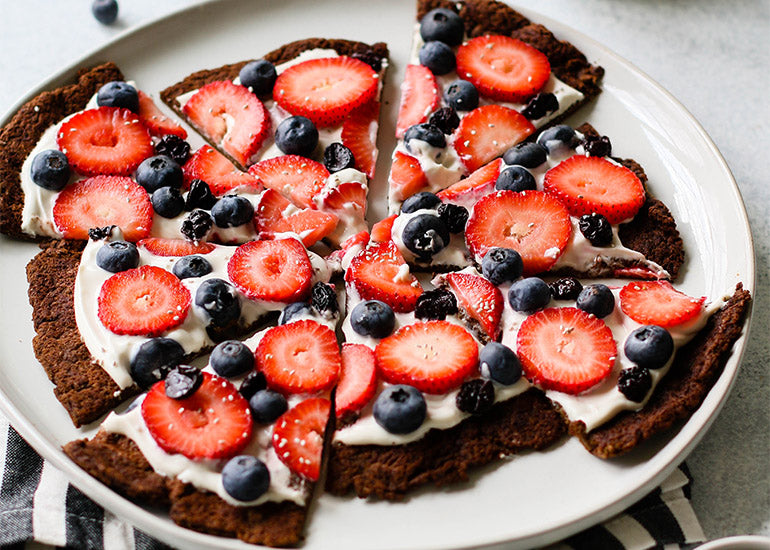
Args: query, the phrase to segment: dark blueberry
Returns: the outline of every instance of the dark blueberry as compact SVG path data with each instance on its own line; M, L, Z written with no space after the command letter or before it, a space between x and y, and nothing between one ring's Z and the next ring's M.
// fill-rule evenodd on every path
M205 181L198 179L193 179L190 185L190 189L187 194L185 204L185 210L190 211L199 208L209 210L216 204L217 199L213 194L209 186Z
M407 129L404 135L405 146L408 151L414 153L410 142L413 140L419 140L427 143L431 146L438 148L445 148L447 144L444 133L437 127L429 123L422 123L411 126Z
M241 310L241 305L236 290L230 283L218 278L211 278L203 281L197 289L195 297L195 304L206 312L210 318L210 323L216 326L224 327L238 320Z
M355 332L361 335L377 338L384 338L392 333L395 326L395 315L391 307L384 303L378 300L367 300L356 305L353 309L350 315L351 326Z
M249 404L254 421L265 424L273 423L276 420L288 409L288 404L286 399L282 394L266 389L256 392L249 400Z
M113 229L118 226L113 225L101 227L94 228L90 228L88 231L89 239L96 241L105 239L110 236L111 236Z
M279 325L283 325L292 322L302 316L308 315L312 315L312 312L310 304L306 302L295 302L289 304L284 308L279 317L278 322Z
M30 170L30 175L34 183L41 187L53 191L60 191L65 187L69 180L70 174L70 168L66 155L59 150L49 149L39 153L33 158Z
M201 277L212 272L213 268L209 261L201 255L188 255L190 256L185 256L176 261L172 268L172 273L180 279Z
M533 312L547 306L551 299L551 292L549 287L542 279L535 277L530 277L519 280L513 283L508 294L508 302L515 311L524 312Z
M515 165L505 169L500 173L496 181L495 186L496 190L505 190L519 192L537 189L536 181L533 175L525 168L519 165Z
M447 225L438 217L431 214L418 214L408 221L403 230L402 237L404 245L420 259L428 259L442 250L450 243L450 234Z
M599 318L607 317L614 309L615 303L615 299L610 289L604 284L597 283L584 287L579 294L576 301L577 307L582 310Z
M475 86L470 82L466 80L457 80L448 86L444 92L444 99L447 104L451 106L457 111L470 111L478 107L479 101L479 94Z
M674 342L669 332L664 328L654 325L647 325L636 329L628 336L624 344L624 352L627 358L643 368L654 369L663 368L673 353L674 349Z
M583 146L587 155L595 157L606 157L611 155L611 142L607 136L585 135L583 141Z
M652 378L648 369L640 366L634 366L629 368L621 370L618 381L618 389L627 399L638 403L643 401L652 386Z
M494 342L490 342L484 346L480 352L479 357L479 363L482 374L483 375L503 385L511 385L517 382L522 376L522 370L520 362L515 353L508 347L500 343Z
M222 482L224 490L235 500L246 502L256 500L266 492L270 485L270 473L266 465L257 457L250 455L241 455L230 459L222 469Z
M156 155L164 155L170 158L181 166L188 160L191 149L189 143L179 136L172 134L166 134L161 137L154 147Z
M139 111L139 102L138 93L135 87L123 81L112 81L103 85L97 92L97 104L101 107L109 107L124 108L136 113Z
M457 408L461 411L472 414L481 414L488 411L494 403L495 397L494 385L491 381L482 379L474 379L463 383L460 388L455 401Z
M516 145L508 149L503 156L504 162L508 165L518 165L527 168L535 168L546 162L548 153L547 149L538 143L528 142L524 142Z
M457 300L454 295L450 291L443 289L437 289L424 292L417 299L415 311L415 317L419 319L430 320L444 320L446 316L454 314L458 312Z
M116 20L118 13L118 4L116 0L94 0L91 6L93 16L101 23L107 25L111 24Z
M185 355L185 351L179 343L172 339L166 338L154 338L142 343L130 361L130 373L132 378L141 389L145 390L157 382L164 379L170 369L180 364Z
M182 223L180 230L185 237L191 241L199 241L204 239L214 224L210 214L204 210L197 209L192 211Z
M464 207L459 205L449 204L440 204L437 210L440 218L445 224L449 230L450 233L455 234L460 233L464 230L469 217L469 211Z
M259 96L271 94L277 77L275 66L270 62L264 59L252 61L243 66L239 72L240 84L250 89L254 94Z
M165 379L164 387L166 396L172 399L184 399L193 395L201 385L203 381L203 375L197 368L186 365L179 365L170 370Z
M437 8L428 12L420 21L420 35L424 41L440 41L452 46L456 46L461 44L464 37L465 30L463 21L457 13L445 8Z
M522 275L523 269L523 262L520 255L517 251L507 248L497 247L492 249L486 254L482 260L482 275L494 285L499 285L506 282L511 282L517 279Z
M562 148L568 148L572 149L576 147L579 142L574 129L567 125L558 125L547 129L541 133L536 142L546 148L549 153L553 153Z
M443 75L455 70L456 64L455 55L451 47L442 42L436 41L429 41L422 46L418 54L419 58L420 64L428 68L434 75Z
M154 211L163 218L174 218L183 212L185 207L185 200L178 189L174 187L162 187L151 193L151 201Z
M578 297L583 288L582 284L575 277L564 277L553 282L549 285L552 295L555 300L577 300Z
M424 398L420 391L410 385L394 385L386 388L377 398L373 407L373 414L375 421L387 431L396 434L406 434L414 431L422 425L426 417L427 411L427 406Z
M323 156L323 164L331 174L348 168L355 168L355 160L352 151L347 147L341 143L337 142L332 142L325 150Z
M382 65L383 58L372 50L368 50L361 52L355 52L350 56L361 61L365 63L371 67L375 72L380 72Z
M286 154L294 154L307 157L312 154L318 143L319 134L315 126L311 120L302 116L292 116L282 121L278 126L275 135L275 140L276 144L281 151Z
M541 92L532 97L521 112L522 115L531 120L539 119L555 111L559 108L559 101L553 93Z
M460 125L460 119L455 110L451 107L443 107L432 113L429 119L429 123L436 127L447 135L452 134L454 130Z
M410 213L424 209L433 209L441 204L441 200L435 194L425 191L414 194L408 198L401 204L401 213Z
M211 210L211 215L217 227L223 228L238 227L253 221L254 215L254 206L247 198L236 195L225 195L218 200Z
M184 177L180 165L170 158L164 155L157 155L146 159L137 167L135 175L137 183L146 189L148 193L152 193L158 189L165 187L181 188L184 181Z
M613 234L611 225L603 215L596 213L582 215L578 222L578 227L583 235L593 246L600 247L605 247L610 245L613 240Z
M221 376L229 378L238 376L247 373L253 369L255 360L253 352L242 342L235 340L229 340L220 343L214 348L210 356L210 364L214 371Z
M327 312L332 315L338 312L339 309L336 292L332 285L319 281L314 284L311 290L311 305L320 313Z
M261 371L253 370L243 379L239 388L239 392L247 401L258 391L266 389L267 385L267 381L265 375Z
M96 262L99 267L111 273L116 273L130 269L136 268L139 264L139 253L135 244L120 240L105 243L97 252L96 257Z

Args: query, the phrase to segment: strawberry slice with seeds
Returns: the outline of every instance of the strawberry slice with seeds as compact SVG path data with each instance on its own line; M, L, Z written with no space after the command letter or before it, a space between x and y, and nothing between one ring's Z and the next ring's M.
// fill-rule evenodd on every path
M189 397L182 399L172 399L165 395L165 381L156 382L146 395L141 406L142 417L155 442L168 453L178 453L192 460L229 458L241 452L251 439L253 422L248 403L228 380L207 372L202 372L203 381L200 387Z
M479 264L483 257L491 248L498 247L510 248L519 252L523 261L525 275L532 275L547 271L553 266L566 247L571 237L572 227L569 214L563 204L552 196L540 191L527 191L518 193L511 191L499 191L481 199L476 205L467 223L465 237L468 248Z
M346 282L352 284L362 299L370 299L381 300L390 306L395 312L409 312L415 309L417 298L422 294L423 290L415 276L410 273L408 266L393 241L389 240L372 246L362 251L352 260L349 268L345 275Z
M576 395L594 386L609 376L615 362L617 351L612 332L604 321L576 308L547 308L527 317L521 325L517 338L517 351L525 376L532 382L544 388Z
M342 183L323 191L316 201L321 203L319 207L326 211L357 212L359 217L363 218L365 214L367 203L366 204L367 190L366 185L355 181Z
M54 223L65 239L88 240L88 229L116 225L121 228L125 239L133 242L148 236L152 227L153 219L153 209L147 191L128 177L118 176L97 176L77 181L67 186L57 197L53 209Z
M137 90L139 101L139 110L138 115L141 121L149 131L152 136L159 137L170 134L178 136L182 139L186 139L187 133L185 129L175 121L164 114L156 105L150 96L140 90Z
M457 73L460 78L470 81L482 95L500 101L523 102L541 90L549 80L551 70L549 61L545 54L520 40L502 35L487 35L474 38L459 47L456 55Z
M343 343L341 357L341 372L335 392L335 412L337 418L350 417L359 411L371 400L375 393L377 384L375 357L374 351L364 344Z
M426 122L430 114L438 108L440 100L439 87L431 70L424 66L411 64L406 67L404 80L401 85L401 99L397 121L396 138L402 138L407 129L413 125Z
M200 88L183 107L183 111L191 123L210 141L218 146L235 161L243 167L249 166L249 159L258 152L263 142L270 132L271 126L270 115L260 100L246 88L228 81L214 81Z
M146 265L116 273L103 283L98 298L98 317L106 328L116 334L137 335L154 337L182 324L187 316L191 300L190 291L171 273L159 267Z
M249 174L256 177L265 187L279 192L298 206L305 208L314 208L313 199L325 185L330 174L322 164L304 157L296 155L284 155L262 161L252 166L249 170Z
M74 115L63 123L57 136L57 144L60 150L65 153L71 166L79 173L89 176L93 176L105 174L126 176L132 174L141 162L154 154L149 132L136 114L126 109L110 107L101 107L83 111Z
M331 407L330 400L323 398L312 398L301 402L278 418L273 429L272 444L275 451L280 460L293 472L313 481L319 479L323 447L324 435L330 415Z
M462 119L455 133L454 148L465 167L472 172L499 156L512 146L524 140L536 130L531 122L514 109L497 105L484 105L475 109Z
M371 237L371 241L374 243L380 243L388 241L392 239L392 227L398 214L394 214L379 221L372 226Z
M486 279L482 277L467 273L451 273L446 276L447 282L457 298L458 304L465 314L478 322L490 341L496 341L500 331L500 322L502 315L504 302L501 291Z
M437 195L442 201L465 206L470 209L480 198L494 192L497 179L499 175L502 164L502 159L497 159L476 170L466 178L437 193Z
M199 179L206 182L214 195L221 196L235 188L242 186L249 186L258 192L262 188L257 178L239 169L226 157L215 149L208 145L204 145L190 157L183 167L185 186L188 187L193 179Z
M227 268L228 276L238 289L251 299L289 303L304 300L309 296L313 269L306 250L300 242L292 237L287 239L252 241L239 246L229 261Z
M666 328L675 326L696 318L702 312L705 297L693 298L677 290L668 281L640 281L630 283L621 289L619 296L622 311L632 319L637 322L644 325L656 325Z
M205 242L194 243L188 240L151 237L139 241L137 245L144 248L154 255L165 257L181 257L194 254L203 255L207 254L215 249L215 245Z
M353 111L344 121L341 134L342 144L349 148L353 154L356 168L373 179L378 152L376 142L380 104L374 100Z
M426 393L441 394L459 386L463 380L478 370L478 345L470 333L460 326L446 321L428 321L405 326L379 342L375 350L377 371L385 381L395 384L409 384Z
M418 160L413 157L397 151L394 156L389 179L389 188L392 200L402 201L420 191L425 189L428 185L428 181L422 169Z
M331 213L308 209L300 209L293 205L289 200L273 189L267 189L262 195L256 211L255 224L258 231L266 236L289 232L295 233L302 239L302 243L307 247L311 246L334 231L338 222L337 216Z
M327 262L331 264L342 265L343 260L350 250L357 247L365 248L370 239L369 231L362 231L343 240L340 244L338 249L331 252L326 258Z
M340 123L355 109L376 98L379 82L378 74L367 64L359 60L344 55L331 58L311 59L289 67L278 76L273 91L273 97L278 105L290 113L307 117L318 127L334 126Z

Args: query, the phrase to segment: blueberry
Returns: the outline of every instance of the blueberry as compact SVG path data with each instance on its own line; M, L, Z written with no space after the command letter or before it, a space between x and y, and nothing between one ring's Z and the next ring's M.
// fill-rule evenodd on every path
M355 168L355 160L352 151L347 147L341 143L337 142L333 142L325 149L323 157L323 164L331 174L348 168Z
M460 233L464 230L469 217L469 211L464 207L459 205L449 204L440 204L437 209L440 218L446 225L450 233L455 234Z
M520 255L517 251L507 248L498 247L490 249L482 260L482 275L494 285L499 285L506 282L511 282L517 279L522 275L523 269L523 262Z
M211 208L211 215L217 227L223 228L234 227L238 227L251 222L254 217L254 206L247 198L236 195L225 195Z
M428 320L444 320L446 316L454 314L458 312L457 300L454 295L450 291L443 289L437 289L424 292L417 299L415 311L415 317L419 319Z
M455 129L459 126L460 120L454 108L450 107L442 107L431 114L428 122L440 130L447 135L452 134Z
M406 148L409 152L414 153L413 146L410 142L413 140L419 140L427 143L431 146L438 148L445 148L447 144L444 133L437 127L429 123L422 123L411 126L407 129L404 135L404 139Z
M243 379L239 388L239 392L244 398L248 400L258 391L266 389L267 385L267 381L265 375L261 371L253 370Z
M549 285L552 295L555 300L577 300L578 297L583 288L582 284L575 277L565 277L557 280L550 284Z
M516 354L508 347L500 343L494 342L490 342L484 346L480 352L479 357L479 362L481 373L492 380L503 385L511 385L517 382L522 376L522 370L520 362Z
M455 70L456 64L455 54L451 48L447 44L437 41L428 41L421 48L418 55L420 63L431 71L434 75L443 75Z
M306 302L295 302L287 305L281 313L278 320L278 324L283 325L292 322L305 315L312 315L311 305Z
M576 302L578 308L599 318L602 318L608 315L614 310L615 302L614 296L609 288L605 285L599 283L585 286L578 296Z
M604 247L612 245L613 237L612 227L607 218L600 214L596 213L592 213L581 216L578 222L578 227L583 235L593 246L600 247Z
M135 268L139 265L140 258L138 250L135 244L120 240L105 243L97 252L96 257L96 262L99 267L111 273L116 273Z
M559 101L553 93L541 92L530 98L526 106L522 109L521 114L528 119L533 120L539 119L552 112L556 111L559 107Z
M361 61L365 63L371 67L374 71L379 73L382 68L383 57L371 49L366 49L368 50L353 52L351 57Z
M376 338L383 338L389 335L393 332L395 325L395 315L391 307L384 303L378 300L367 300L356 305L351 312L350 317L351 326L356 333L365 336L370 336Z
M408 198L401 204L401 213L410 213L424 209L433 209L441 204L441 200L435 194L425 191L414 194Z
M217 199L213 194L209 186L205 181L198 179L193 179L190 185L190 189L187 194L185 204L185 210L191 211L197 208L208 210L212 208L217 201Z
M246 373L250 371L254 368L254 355L250 349L242 342L235 340L230 340L219 343L213 350L209 360L211 366L218 375L229 378L238 376Z
M551 292L549 287L542 279L535 277L530 277L519 280L513 283L508 294L508 302L515 311L530 313L543 308L547 306L551 299Z
M151 201L154 211L163 218L173 218L179 215L184 211L185 205L185 200L178 189L174 187L162 187L151 193Z
M170 370L165 379L164 387L166 396L172 399L178 400L187 398L193 395L201 385L203 381L203 375L197 368L186 365L179 365Z
M410 385L394 385L386 388L377 398L373 407L373 414L375 421L387 431L396 434L406 434L414 431L422 425L426 417L427 409L425 400L420 391Z
M508 149L503 156L504 162L508 165L518 165L527 168L535 168L546 162L547 158L548 150L543 146L538 143L528 142L524 142L516 145Z
M307 157L311 155L317 146L319 136L318 131L311 120L302 116L292 116L282 121L278 126L275 135L275 140L276 144L281 151L286 154L294 154Z
M146 189L148 193L153 193L154 191L163 187L169 187L181 188L184 181L184 177L181 167L169 157L162 155L157 155L146 159L137 167L135 175L137 183Z
M30 175L33 182L39 186L52 191L60 191L65 187L69 180L70 176L70 168L66 155L59 150L49 149L38 153L32 160L30 171Z
M247 502L256 500L266 492L270 485L270 473L266 465L257 457L250 455L242 455L231 458L222 469L222 483L225 490L231 497L238 501Z
M190 256L185 256L176 261L172 268L172 273L180 279L201 277L212 272L213 268L209 261L201 255L188 255Z
M148 340L140 345L130 362L130 373L132 378L141 389L145 390L160 380L164 379L170 369L180 364L186 353L179 343L172 339L160 337Z
M255 392L249 400L249 406L251 410L254 421L265 424L271 423L278 419L288 408L288 404L286 398L282 395L276 392L266 389Z
M654 325L648 325L635 329L627 338L624 345L624 352L627 358L643 368L654 369L663 368L673 353L674 349L674 342L669 332L664 328Z
M195 304L206 312L210 319L211 324L220 327L225 327L238 320L240 316L241 306L236 290L230 283L218 278L212 278L203 281L198 288L195 295Z
M519 165L515 165L503 170L499 175L494 186L498 190L505 190L519 192L537 189L536 181L533 175L525 168Z
M611 142L607 136L589 135L584 135L583 144L585 151L589 156L598 157L605 157L611 155Z
M117 226L113 225L100 227L89 228L88 233L89 239L94 241L103 240L111 236L113 231Z
M448 86L444 92L444 101L458 111L470 111L478 107L479 101L479 94L475 86L470 82L466 80L457 80Z
M204 239L214 224L210 214L204 210L197 209L192 211L182 223L180 230L183 236L192 241L199 241Z
M264 59L252 61L243 66L239 72L239 79L241 84L251 90L254 94L259 96L271 94L277 77L277 73L274 65L270 62Z
M569 125L558 125L547 129L541 133L536 142L546 148L548 152L552 154L560 149L565 148L574 149L578 143L578 139L574 130Z
M491 381L482 379L474 379L462 383L455 400L456 406L460 411L472 414L482 414L488 411L494 403L495 397L494 386Z
M333 315L339 311L337 297L334 286L320 281L315 283L311 289L311 304L316 311Z
M424 41L440 41L452 46L457 46L461 44L464 37L465 30L463 21L457 13L445 8L437 8L428 12L420 21L420 35Z
M97 92L97 104L101 107L109 107L124 108L136 113L139 111L139 104L138 93L135 87L123 81L112 81L103 85Z
M449 230L445 223L439 217L429 214L418 214L408 221L403 230L402 237L404 245L420 259L426 260L446 248L450 241L450 235Z
M118 4L116 0L94 0L91 6L93 16L101 23L107 25L111 24L116 20L118 13Z
M621 370L618 381L618 390L629 400L639 403L643 401L652 386L652 378L648 369L640 366L635 366Z
M179 136L172 134L166 134L161 137L154 147L156 155L164 155L170 158L181 166L188 160L191 149L189 143Z

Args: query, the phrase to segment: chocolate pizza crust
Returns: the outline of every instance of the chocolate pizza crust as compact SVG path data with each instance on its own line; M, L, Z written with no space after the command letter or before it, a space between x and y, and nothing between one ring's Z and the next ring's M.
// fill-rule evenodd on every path
M47 128L57 123L68 115L84 109L90 99L103 84L115 80L124 80L123 74L114 63L108 62L93 68L81 70L77 75L76 83L41 93L23 105L0 132L0 232L19 239L28 240L44 240L48 237L36 236L25 233L21 230L24 195L21 185L20 172L25 161Z

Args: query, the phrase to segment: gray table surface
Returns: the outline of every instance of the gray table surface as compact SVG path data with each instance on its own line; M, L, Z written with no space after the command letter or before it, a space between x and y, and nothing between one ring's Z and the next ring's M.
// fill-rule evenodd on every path
M687 460L694 477L693 506L709 539L738 534L770 534L770 362L770 306L768 302L770 250L770 205L768 155L764 148L770 146L768 95L770 88L770 0L657 0L553 0L545 2L518 0L518 5L538 11L587 34L635 64L673 94L700 121L726 159L740 187L748 212L756 248L757 274L752 334L734 389L716 422ZM22 94L47 77L122 31L193 3L187 0L122 0L119 21L106 28L90 17L89 0L0 0L0 112L7 110Z

